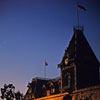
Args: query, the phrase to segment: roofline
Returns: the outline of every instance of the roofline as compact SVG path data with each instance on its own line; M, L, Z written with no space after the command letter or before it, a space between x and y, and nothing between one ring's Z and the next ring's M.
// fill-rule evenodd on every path
M37 79L42 80L52 80L49 78L44 78L40 77L36 77L31 80L39 80Z
M73 93L76 93L84 91L92 90L100 88L100 85L95 85L97 86L87 87L89 88L84 88L73 91Z
M45 80L49 81L58 80L60 79L60 77L52 78L54 79L48 78L36 77L31 80Z
M39 98L34 99L37 100L41 99L40 100L50 99L51 97L51 99L63 96L69 95L69 93L67 92L63 93L61 93L52 95Z

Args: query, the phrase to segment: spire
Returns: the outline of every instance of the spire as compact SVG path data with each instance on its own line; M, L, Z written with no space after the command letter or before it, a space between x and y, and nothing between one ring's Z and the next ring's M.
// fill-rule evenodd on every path
M83 33L84 29L83 27L75 27L73 28L74 32L74 33L70 41L68 46L65 51L63 58L60 64L58 64L58 67L62 67L63 65L63 61L66 57L69 58L69 61L72 59L77 62L73 62L75 63L79 63L77 61L82 60L82 62L88 61L92 61L93 60L94 63L94 60L92 59L95 59L96 62L99 63L96 57L89 44ZM84 60L83 58L84 56Z
M75 86L78 88L76 89L83 88L91 86L96 85L99 83L99 62L96 57L90 46L83 33L83 29L81 26L80 28L74 27L74 33L72 37L66 50L65 51L64 55L61 62L61 63L57 66L61 68L61 70L66 70L67 68L71 68L71 66L75 67L76 69L75 76L74 76L76 80ZM67 62L67 63L64 62L68 61Z

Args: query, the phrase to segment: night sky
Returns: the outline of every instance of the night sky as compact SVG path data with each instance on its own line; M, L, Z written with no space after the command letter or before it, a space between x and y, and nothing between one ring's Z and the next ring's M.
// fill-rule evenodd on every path
M57 68L57 64L59 64L62 59L65 50L68 45L71 38L73 34L73 26L77 26L77 15L76 17L77 8L75 0L0 0L0 89L5 83L7 84L11 83L15 85L16 89L16 91L19 90L24 93L26 92L28 82L31 82L32 78L37 77L44 77L44 63L46 59L48 61L47 74L47 78L54 78L60 76L60 69ZM82 5L83 6L88 10L84 11L79 11L80 23L80 25L84 25L84 34L86 37L90 45L98 59L100 62L100 0L79 0L81 6Z

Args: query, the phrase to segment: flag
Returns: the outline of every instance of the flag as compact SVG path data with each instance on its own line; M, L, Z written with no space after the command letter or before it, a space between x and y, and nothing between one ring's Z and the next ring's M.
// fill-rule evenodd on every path
M45 66L48 66L48 62L46 60L45 62Z
M78 5L78 10L82 10L86 11L86 8L80 5Z

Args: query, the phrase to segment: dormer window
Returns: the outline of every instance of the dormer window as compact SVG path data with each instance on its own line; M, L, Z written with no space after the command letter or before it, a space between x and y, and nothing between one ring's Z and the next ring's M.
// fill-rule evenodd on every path
M28 93L32 93L32 89L30 88L28 91Z
M51 82L50 87L51 94L55 92L55 89L53 83L52 84Z
M45 85L43 85L42 88L43 92L43 96L46 96L47 94L47 90Z

